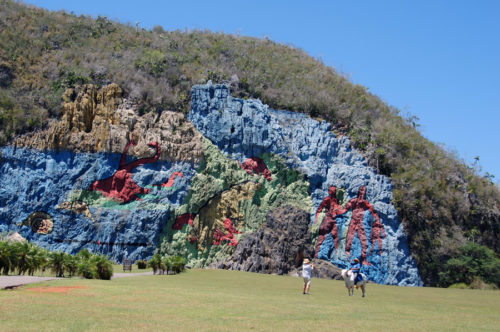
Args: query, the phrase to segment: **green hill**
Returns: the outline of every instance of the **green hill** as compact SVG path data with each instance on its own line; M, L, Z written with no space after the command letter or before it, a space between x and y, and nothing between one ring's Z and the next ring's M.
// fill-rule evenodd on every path
M164 110L188 112L191 85L208 81L230 83L233 95L245 98L259 98L273 108L308 113L311 117L324 119L332 123L337 134L348 135L378 173L390 176L394 186L394 201L408 236L410 249L417 262L422 278L427 285L447 285L452 282L445 273L450 267L446 262L462 259L470 242L493 249L498 256L500 245L500 190L486 177L479 176L472 166L466 165L454 155L422 137L413 118L403 118L398 110L386 104L362 86L354 84L331 68L298 49L268 40L200 31L166 31L158 26L150 31L113 22L104 17L93 18L60 12L51 12L6 0L0 0L0 144L5 145L17 135L41 128L61 115L63 91L89 82L99 87L114 82L123 89L126 98L142 113ZM498 285L500 278L495 276Z

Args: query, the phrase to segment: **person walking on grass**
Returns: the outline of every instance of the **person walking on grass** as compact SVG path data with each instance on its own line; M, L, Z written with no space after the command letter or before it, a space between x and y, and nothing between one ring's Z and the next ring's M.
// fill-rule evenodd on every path
M305 258L303 261L302 270L302 274L304 282L303 294L309 294L309 290L311 282L311 275L313 268L314 270L314 265L311 263L309 259Z

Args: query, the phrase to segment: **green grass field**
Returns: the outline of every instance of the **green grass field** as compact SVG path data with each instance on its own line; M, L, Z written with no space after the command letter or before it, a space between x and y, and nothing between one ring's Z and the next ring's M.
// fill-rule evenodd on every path
M362 298L359 290L354 297L349 297L342 281L312 279L311 295L302 295L302 278L217 270L191 270L178 275L146 276L114 279L110 281L75 279L66 279L25 286L17 289L0 291L0 331L162 331L177 330L232 331L250 330L263 331L332 331L337 329L350 330L383 331L399 330L406 331L491 331L500 329L500 292L472 290L383 286L369 283L366 298ZM72 287L61 293L62 287Z

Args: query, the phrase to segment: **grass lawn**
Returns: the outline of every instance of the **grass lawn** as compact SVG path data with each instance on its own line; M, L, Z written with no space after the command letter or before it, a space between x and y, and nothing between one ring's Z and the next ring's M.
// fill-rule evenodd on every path
M266 275L224 270L191 270L178 275L145 276L114 279L110 281L75 279L66 279L25 286L18 289L0 291L0 331L95 331L144 331L193 330L226 331L246 330L267 331L331 331L336 329L378 331L398 330L409 331L451 331L455 330L472 331L498 331L500 327L500 291L400 287L369 284L366 298L362 298L359 290L354 297L348 297L342 281L312 279L311 295L302 295L302 278Z
M123 271L123 265L121 264L113 264L113 273L139 273L151 271L153 270L150 268L142 269L138 269L137 264L133 264L132 267L132 271ZM57 275L49 268L48 267L45 271L39 270L35 271L34 276L50 277L54 277ZM12 276L19 275L15 272L10 271L9 275ZM24 275L28 276L28 273Z

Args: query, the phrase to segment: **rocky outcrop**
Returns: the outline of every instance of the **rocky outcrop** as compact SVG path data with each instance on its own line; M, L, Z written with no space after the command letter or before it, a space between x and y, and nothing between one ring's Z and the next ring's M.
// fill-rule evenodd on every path
M249 171L236 161L226 156L215 146L206 139L203 143L205 157L201 166L191 181L189 193L183 203L175 212L175 216L167 226L160 249L161 254L187 256L192 267L202 267L224 260L233 254L235 245L239 245L239 241L256 231L265 223L267 212L283 205L289 205L309 209L313 207L308 192L309 185L302 175L296 171L289 169L279 157L271 156L263 156L262 162L271 176L266 177Z
M10 147L2 147L3 158L0 167L0 232L17 231L25 238L52 250L62 250L74 254L83 248L106 255L119 263L124 258L137 259L150 257L156 249L161 233L168 221L170 216L185 198L191 180L195 173L195 167L192 163L158 161L135 169L132 177L138 186L151 190L137 200L121 203L107 197L98 191L88 190L96 180L105 179L114 173L121 157L115 154L93 153L75 153L67 151L49 152ZM182 173L184 177L176 177L172 187L161 187L177 172ZM39 221L52 220L51 232L43 232L43 223ZM48 217L38 218L39 214Z
M181 114L172 112L150 113L140 116L122 96L122 91L115 83L99 89L92 85L86 85L74 90L67 90L64 95L63 115L59 121L52 122L46 129L18 138L12 146L3 147L0 168L0 231L16 231L29 240L50 248L74 253L83 248L108 255L113 260L147 258L154 252L162 231L176 207L183 201L196 168L203 156L201 135ZM138 195L128 195L130 199L114 200L129 192L132 185ZM157 157L150 145L154 142L161 153Z
M242 184L234 186L213 198L209 201L207 205L200 209L199 213L194 220L191 233L197 244L198 250L205 250L208 245L212 245L214 238L214 234L218 231L224 231L224 221L229 218L237 230L245 225L244 215L239 211L239 203L245 200L251 199L260 187L259 183L247 182Z
M310 222L314 220L317 208L328 195L328 188L333 185L345 194L345 202L356 198L359 190L363 185L366 189L365 201L371 205L373 214L365 203L357 207L356 218L352 217L354 207L335 218L338 231L338 247L334 247L334 240L331 234L327 235L318 256L342 268L350 266L350 260L356 257L363 257L363 271L370 279L380 283L407 285L422 285L416 265L409 251L403 225L399 222L396 208L392 204L392 185L387 177L376 174L372 168L368 166L362 155L353 150L347 137L337 137L331 130L331 125L326 122L318 122L304 114L274 110L263 104L258 100L244 100L232 97L227 86L207 84L193 87L191 105L192 109L188 118L204 136L211 140L223 153L243 164L250 158L263 158L267 155L278 156L284 160L286 167L302 173L309 183L309 188L314 207L310 211ZM372 232L372 227L376 222L378 217L381 221L383 232Z
M359 153L352 149L348 138L335 136L329 123L316 121L303 114L273 110L257 100L245 100L231 97L227 86L210 84L192 87L191 113L186 120L182 114L165 111L139 115L123 97L119 87L114 84L98 89L90 85L65 92L63 117L43 130L18 139L11 145L0 148L0 232L19 232L24 238L51 249L75 253L84 248L107 255L114 260L148 258L158 249L161 254L185 256L192 267L216 266L257 272L299 275L303 256L313 257L318 246L315 276L337 278L340 268L348 267L354 257L363 257L363 271L371 281L387 284L422 285L416 265L408 249L405 233L392 203L392 189L389 179L374 172ZM324 217L324 213L334 213L326 208L313 225L319 207L329 195L330 186L335 186L339 204L334 216Z
M248 235L240 242L231 258L222 262L217 263L214 267L235 270L283 275L284 274L293 274L301 265L304 257L311 257L312 249L311 237L308 232L309 222L309 214L305 211L289 205L280 207L268 212L265 225L256 232Z
M27 241L26 239L22 237L19 233L15 232L6 237L6 241L11 244L16 243L22 243Z
M43 150L56 151L67 150L77 152L94 152L121 153L130 140L136 143L128 152L132 157L143 158L149 156L150 150L147 145L151 142L158 142L162 148L161 160L194 162L198 163L202 157L201 136L181 113L165 111L160 113L152 112L142 116L138 115L127 101L122 98L122 91L118 85L111 84L98 89L92 85L85 85L77 89L68 89L63 96L63 115L60 120L51 122L48 128L19 138L15 142L15 146Z
M314 264L314 268L312 272L312 277L321 278L340 280L343 280L341 273L342 270L330 262L326 260L320 259L313 259L312 262Z

